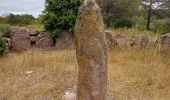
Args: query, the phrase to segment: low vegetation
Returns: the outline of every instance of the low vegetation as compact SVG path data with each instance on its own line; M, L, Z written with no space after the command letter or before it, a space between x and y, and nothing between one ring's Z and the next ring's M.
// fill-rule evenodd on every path
M1 36L0 39L0 56L5 52L6 48L6 43L5 45L6 42L5 41Z
M77 79L77 70L78 70L75 57L75 50L66 50L64 51L37 51L31 52L31 51L24 53L16 54L18 53L12 53L0 58L0 74L0 99L10 99L14 100L23 99L31 99L35 100L41 98L50 99L61 100L61 96L67 89L72 87L76 85ZM168 65L162 61L161 57L158 52L158 50L141 51L137 50L128 49L124 50L115 49L110 52L109 57L109 88L114 96L115 100L135 100L133 99L142 100L169 100L170 96L170 69Z
M0 37L3 36L8 36L11 30L10 25L6 24L0 24Z

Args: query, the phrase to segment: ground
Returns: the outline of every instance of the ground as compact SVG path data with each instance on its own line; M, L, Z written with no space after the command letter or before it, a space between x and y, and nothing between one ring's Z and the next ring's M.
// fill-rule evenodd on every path
M10 53L0 58L0 100L61 100L61 96L67 89L76 85L77 79L77 74L78 68L76 63L75 52L74 50L50 51L40 51L28 51L24 53ZM114 96L115 100L170 100L170 68L168 63L164 60L161 57L157 50L152 50L142 51L134 49L126 49L124 50L116 49L109 52L109 64L108 62L109 69L109 88Z

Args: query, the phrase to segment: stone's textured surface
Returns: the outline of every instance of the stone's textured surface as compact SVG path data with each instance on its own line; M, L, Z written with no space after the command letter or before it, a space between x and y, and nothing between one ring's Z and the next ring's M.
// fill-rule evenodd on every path
M117 42L113 37L112 32L105 30L106 38L107 44L109 49L112 49L119 44Z
M36 46L36 42L38 38L35 36L31 36L31 46Z
M56 45L55 45L57 49L73 49L74 47L74 37L72 33L64 31L63 33L62 31L56 39Z
M79 10L79 14L76 23L75 33L76 45L76 53L79 69L78 88L78 100L106 100L107 94L107 68L108 52L107 47L106 36L104 32L104 26L100 9L95 2L91 0L87 0L80 8Z
M122 47L126 47L128 44L128 40L126 36L122 34L117 34L112 38L114 38L118 46Z
M74 86L74 87L67 90L64 94L63 96L62 94L62 100L76 100L77 90L77 86Z
M10 42L10 38L4 38L4 39L6 43L6 49L9 49L11 47Z
M150 39L148 35L144 35L141 37L140 44L141 49L147 49L149 47L149 43Z
M77 86L72 87L74 88L70 88L66 91L65 92L61 97L62 99L60 100L77 100L77 95L76 97L77 93ZM109 92L108 90L107 95L107 100L113 100L113 97L110 90Z
M31 42L36 42L37 41L37 37L35 36L31 36Z
M40 33L35 30L37 29L32 29L34 28L26 30L29 32L30 36L36 36Z
M168 54L166 53L170 54L170 33L168 33L166 34L161 36L161 53L165 53Z
M51 36L49 32L45 32L41 33L37 38L36 45L36 47L45 49L46 47L47 49L53 46L53 41Z
M11 46L10 44L12 50L17 51L24 51L29 49L31 45L30 35L29 34L25 29L17 28L12 28L11 34L10 37L10 42Z

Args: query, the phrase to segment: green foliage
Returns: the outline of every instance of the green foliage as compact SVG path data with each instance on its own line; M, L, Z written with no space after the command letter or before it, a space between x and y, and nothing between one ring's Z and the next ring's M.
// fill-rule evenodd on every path
M108 27L113 24L112 22L114 19L114 21L118 19L122 19L127 20L132 19L132 17L136 15L139 10L140 0L97 0L98 3L102 10L102 14L103 14L104 21L107 26Z
M0 31L2 34L0 35L5 36L9 36L9 34L11 30L10 25L6 24L0 24Z
M76 18L78 13L78 9L80 5L81 5L83 0L46 0L45 5L45 11L44 11L42 20L44 24L44 27L45 31L49 31L53 34L52 35L54 39L57 35L58 37L59 32L65 30L72 32L74 31L74 29Z
M146 27L146 23L147 23L146 19L142 16L137 16L133 18L133 20L135 23L135 27L141 30L144 30Z
M5 41L1 36L0 39L0 55L1 55L5 52L6 48Z
M134 24L133 21L125 19L118 19L114 21L113 22L111 26L113 26L115 28L132 28Z
M154 19L151 25L151 30L156 33L165 33L170 32L170 19L165 19L159 20L155 19L155 21Z
M7 22L8 24L13 25L17 25L21 26L33 24L35 20L35 18L31 15L26 14L20 15L8 14L10 15L6 16Z

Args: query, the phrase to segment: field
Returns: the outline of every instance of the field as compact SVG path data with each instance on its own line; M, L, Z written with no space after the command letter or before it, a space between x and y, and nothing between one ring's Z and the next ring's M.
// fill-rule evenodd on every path
M29 51L25 53L12 53L0 58L0 100L61 100L61 96L67 89L72 87L76 85L78 68L76 63L75 52L74 50L64 50L62 51ZM161 57L158 52L158 50L154 50L142 51L130 49L122 50L114 49L109 54L109 88L114 96L116 100L170 100L170 70L169 66Z

